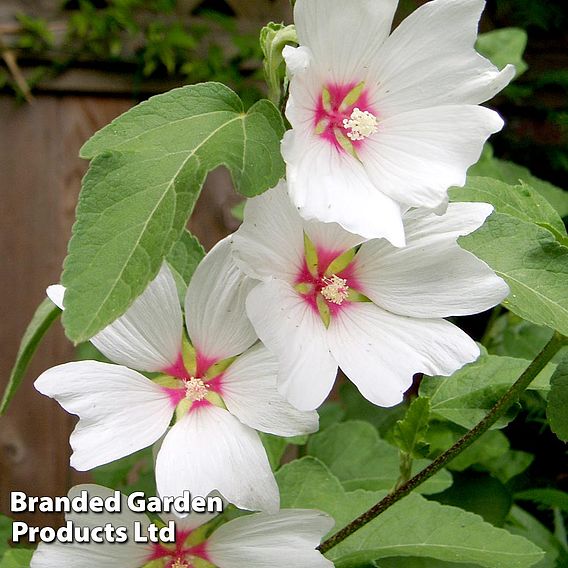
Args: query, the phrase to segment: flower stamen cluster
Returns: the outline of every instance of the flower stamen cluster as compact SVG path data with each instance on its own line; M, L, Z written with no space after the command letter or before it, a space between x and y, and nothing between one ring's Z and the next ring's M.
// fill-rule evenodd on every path
M347 298L349 294L349 287L346 279L338 277L338 276L334 274L330 277L325 276L322 281L325 285L321 290L321 294L324 298L326 300L337 305L341 305Z
M343 127L347 130L352 130L346 134L351 140L356 141L364 140L365 139L378 131L378 120L373 114L368 111L362 111L356 107L351 114L350 119L343 119Z
M191 379L183 381L186 389L185 398L192 402L196 402L201 401L206 398L209 392L209 388L204 382L201 378L192 377Z

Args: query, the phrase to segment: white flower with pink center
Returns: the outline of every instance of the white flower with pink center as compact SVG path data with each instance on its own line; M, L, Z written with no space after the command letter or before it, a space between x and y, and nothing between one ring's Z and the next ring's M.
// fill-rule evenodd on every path
M381 406L391 406L400 402L415 373L446 376L479 357L479 347L462 330L442 318L478 313L498 304L508 293L508 287L486 264L458 246L457 238L479 228L492 210L491 205L476 203L451 203L445 215L439 216L425 209L408 211L403 218L407 239L406 248L396 248L384 239L367 240L346 231L338 224L304 220L289 201L286 188L283 184L247 202L243 224L232 238L235 260L248 275L263 281L249 293L246 303L247 313L261 340L279 359L279 389L293 405L302 410L316 409L330 392L339 366L369 401Z
M118 365L89 361L69 363L47 370L34 382L38 391L57 400L64 409L80 418L70 440L73 451L70 464L78 470L87 470L133 453L152 444L166 433L156 458L156 480L159 493L165 496L179 496L187 489L194 495L204 496L215 490L240 508L273 512L279 508L278 490L264 449L256 430L282 436L306 434L318 430L317 413L298 412L277 391L277 360L260 343L245 314L245 299L255 283L244 276L231 259L229 241L220 241L199 265L188 288L185 309L189 341L183 338L183 318L174 279L165 264L158 276L122 317L94 337L91 341L103 354ZM63 289L58 286L48 289L49 296L62 307ZM161 373L152 381L133 369ZM173 415L176 421L170 429Z
M322 538L334 526L334 521L327 515L316 510L288 509L274 514L258 513L237 518L219 526L213 515L193 513L182 519L172 514L161 515L165 523L174 520L176 528L176 543L137 543L131 537L127 542L118 544L102 543L40 544L34 554L30 564L31 568L241 568L286 568L299 565L303 568L333 568L333 564L316 550ZM145 514L129 512L124 495L120 512L106 517L92 513L80 514L70 513L65 516L77 527L99 527L109 523L114 527L125 526L130 536L134 535L134 523L141 523L145 534L149 521ZM110 497L115 492L104 487L93 485L83 485L72 488L69 493L70 498L80 495L81 490L88 490L89 496Z
M514 76L514 67L509 65L501 71L474 50L484 0L433 0L420 7L390 34L397 0L296 0L294 15L300 47L287 46L283 51L291 78L286 114L293 128L285 134L282 146L291 198L304 218L338 223L348 230L368 238L384 237L398 247L405 243L401 214L409 207L443 208L447 201L447 188L465 184L467 168L477 161L487 137L503 128L503 121L494 111L478 106L504 88Z

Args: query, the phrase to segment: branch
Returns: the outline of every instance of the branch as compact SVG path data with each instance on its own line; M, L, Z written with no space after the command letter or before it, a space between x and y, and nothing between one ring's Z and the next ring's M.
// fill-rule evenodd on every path
M553 337L531 363L519 378L492 408L483 420L470 430L452 446L437 458L428 466L342 529L323 542L317 549L323 554L328 551L374 519L444 467L449 462L462 452L486 432L502 417L561 348L568 343L568 339L556 331Z

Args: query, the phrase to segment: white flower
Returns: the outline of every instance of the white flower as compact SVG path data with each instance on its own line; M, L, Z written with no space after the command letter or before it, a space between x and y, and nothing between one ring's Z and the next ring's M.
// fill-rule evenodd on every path
M162 515L164 522L174 520L176 525L176 543L137 544L131 537L126 543L47 544L40 543L30 563L31 568L141 568L151 563L152 568L191 568L195 566L205 566L219 568L285 568L299 566L303 568L333 568L333 564L316 550L322 538L333 526L333 520L323 513L314 510L288 509L273 515L258 513L237 518L212 530L202 525L213 518L209 514L193 514L181 519L172 515ZM150 523L144 514L130 512L123 497L121 512L105 517L94 513L80 514L70 513L65 516L78 527L99 527L109 523L114 527L125 526L133 536L133 524L139 521L144 527ZM90 496L110 497L114 491L95 485L85 485L72 488L68 497L78 496L82 490L87 490Z
M408 241L406 248L398 249L383 239L367 241L342 229L338 224L303 220L289 201L285 185L281 185L247 202L243 224L233 237L233 248L236 260L249 275L262 280L250 293L246 302L247 312L260 339L279 359L279 388L291 403L303 410L317 408L330 392L339 366L366 398L377 405L390 406L400 402L415 373L422 372L432 375L449 375L479 356L479 348L462 330L442 318L481 312L499 303L508 294L508 287L486 264L458 246L456 239L479 228L492 210L491 205L478 203L450 203L446 215L438 216L427 210L413 210L404 215L404 226Z
M504 123L495 112L476 105L491 98L513 79L514 67L509 65L501 72L474 49L479 18L484 6L484 0L434 0L420 7L389 35L397 0L297 0L294 13L300 48L286 47L284 52L291 78L289 99L286 112L293 129L285 134L282 146L291 198L304 218L338 223L348 230L368 238L384 237L397 246L405 245L401 214L408 206L436 209L445 207L447 188L464 185L467 168L477 161L489 135L500 130Z
M69 441L74 450L70 464L79 470L87 470L133 453L154 443L167 431L156 459L156 477L159 494L166 496L180 496L185 489L203 497L216 489L229 501L244 509L275 511L279 505L278 490L264 449L256 430L283 436L291 436L316 431L318 426L317 414L299 412L284 400L276 389L277 361L261 344L245 315L244 300L255 283L244 276L231 260L229 241L219 242L197 268L187 291L185 309L190 345L185 341L182 349L183 319L174 280L166 264L155 279L124 315L93 338L92 342L104 355L119 365L88 361L64 364L48 370L37 379L35 386L42 393L55 399L69 412L78 415L80 419ZM154 381L127 367L145 371L159 371L163 375ZM50 298L59 301L63 298L61 287L49 287ZM175 411L176 423L168 430Z

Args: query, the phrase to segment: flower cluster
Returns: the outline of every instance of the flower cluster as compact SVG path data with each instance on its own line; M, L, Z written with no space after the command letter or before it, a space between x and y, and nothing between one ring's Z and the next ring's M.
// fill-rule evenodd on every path
M504 124L496 113L479 105L504 87L515 73L511 65L500 71L473 50L483 0L433 0L417 10L389 36L396 0L297 0L294 12L300 46L283 49L291 81L286 114L292 127L284 136L281 149L287 166L287 180L247 203L241 228L212 249L195 271L185 296L185 326L174 279L167 264L125 314L91 340L97 349L115 364L87 361L70 363L47 370L35 382L37 389L80 418L71 438L73 467L85 471L156 443L156 478L159 495L207 495L215 490L238 508L264 512L240 518L197 538L193 521L178 519L180 540L174 547L120 549L118 560L98 560L89 549L40 545L32 566L141 566L156 560L169 567L198 566L332 566L315 548L333 523L320 512L279 511L279 491L257 431L289 437L318 430L317 409L331 392L339 366L370 402L384 407L400 404L416 373L448 376L480 355L475 342L445 318L481 312L499 303L508 293L507 285L483 262L458 246L457 239L479 228L493 209L484 203L447 203L447 188L464 183L467 168L478 159L485 140ZM47 293L63 309L64 290L54 285Z

